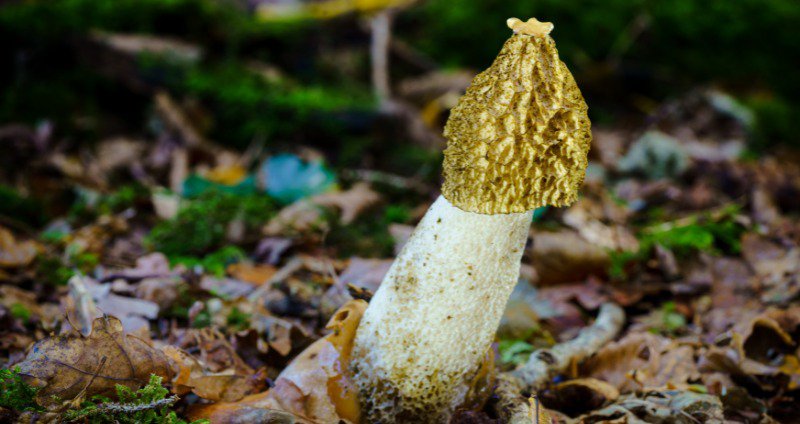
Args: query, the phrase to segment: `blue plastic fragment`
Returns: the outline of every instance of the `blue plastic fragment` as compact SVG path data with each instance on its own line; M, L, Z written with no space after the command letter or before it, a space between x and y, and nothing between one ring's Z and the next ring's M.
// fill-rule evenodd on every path
M336 186L336 178L333 172L320 161L307 162L292 154L280 154L271 157L264 161L259 175L261 186L265 188L268 194L280 202L288 204L300 199L329 191Z

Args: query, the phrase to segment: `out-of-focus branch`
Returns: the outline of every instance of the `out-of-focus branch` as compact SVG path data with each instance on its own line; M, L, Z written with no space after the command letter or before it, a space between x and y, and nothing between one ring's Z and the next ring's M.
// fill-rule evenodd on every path
M379 100L379 104L382 105L391 97L390 87L389 66L389 51L391 40L391 27L394 9L385 9L378 12L370 18L371 40L370 52L372 65L372 80L375 93Z

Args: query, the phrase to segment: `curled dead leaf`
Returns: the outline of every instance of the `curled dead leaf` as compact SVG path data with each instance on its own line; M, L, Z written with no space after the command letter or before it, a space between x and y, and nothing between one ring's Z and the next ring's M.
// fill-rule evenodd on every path
M239 400L263 387L265 378L262 372L242 373L233 368L218 372L212 372L201 361L184 351L173 346L166 346L161 350L171 361L176 372L173 381L173 391L178 394L184 394L190 391L203 398L214 401L224 401L231 402Z
M298 355L281 374L276 381L275 387L266 392L246 397L239 402L231 403L219 403L192 408L189 414L192 419L206 418L216 423L228 423L241 422L241 414L245 413L250 414L257 410L280 410L298 415L305 419L322 423L338 423L341 419L359 423L360 411L356 389L347 376L349 361L356 330L367 305L364 300L353 300L344 305L331 319L326 328L333 331L328 336L318 340Z
M612 385L600 380L592 378L580 378L557 384L552 390L543 393L543 398L548 407L553 408L573 416L582 413L599 408L616 400L620 394L618 390Z

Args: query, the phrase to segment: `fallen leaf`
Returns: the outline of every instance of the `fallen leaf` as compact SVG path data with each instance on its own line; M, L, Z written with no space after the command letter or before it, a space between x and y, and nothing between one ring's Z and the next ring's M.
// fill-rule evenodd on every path
M700 378L694 359L695 351L692 346L681 344L668 338L648 333L631 333L618 341L610 343L580 365L578 374L582 377L591 377L607 382L623 393L631 392L644 388L685 387L688 383Z
M576 422L585 423L596 423L605 422L637 424L642 423L662 423L685 424L708 423L723 423L724 417L722 404L718 398L714 396L684 391L680 392L670 391L651 391L638 395L628 395L623 397L617 402L602 409L594 411L576 418Z
M200 281L200 288L216 295L231 299L241 298L246 296L255 290L255 286L252 284L232 278L219 278L207 275L204 275Z
M57 304L49 303L41 303L37 302L37 296L34 292L27 291L11 285L0 285L0 305L10 310L14 308L21 308L30 314L30 318L37 318L41 321L45 328L51 328L62 315Z
M612 385L600 380L592 378L580 378L556 384L553 388L542 393L543 401L547 404L548 408L552 408L566 413L572 416L578 415L585 412L596 409L615 401L620 395L619 391Z
M277 271L276 267L269 265L262 265L240 262L228 266L227 270L228 274L234 278L257 286L266 283Z
M205 173L205 177L210 181L221 184L231 186L238 184L247 177L247 170L242 166L238 164L232 164L230 165L221 165L217 166Z
M346 374L356 330L368 303L361 300L353 300L337 311L326 327L333 332L317 341L299 354L281 374L276 381L275 387L264 393L247 397L236 403L219 403L191 408L189 414L191 419L209 419L213 422L240 422L239 413L253 413L254 408L265 410L282 410L313 421L335 423L342 419L352 422L359 422L360 412L356 389Z
M24 361L19 364L20 373L32 386L40 388L36 396L36 402L45 407L56 407L63 402L72 400L79 396L86 398L96 395L114 396L116 385L121 385L134 389L144 386L149 380L151 373L171 380L171 369L166 357L143 340L132 335L124 333L122 323L116 318L107 316L95 319L90 335L85 337L75 330L70 330L67 334L49 337L36 343Z
M131 166L140 160L146 149L148 141L119 137L101 141L97 148L97 165L103 173L107 174L119 168Z
M160 308L158 304L151 301L132 297L121 296L113 293L112 288L113 284L108 283L102 284L88 277L82 276L74 276L70 281L71 292L78 296L75 299L75 306L82 307L87 300L75 291L76 285L79 281L82 286L80 292L85 290L86 295L90 296L94 304L94 309L89 305L89 311L80 315L88 318L87 323L91 323L102 314L111 314L120 320L125 332L134 332L141 331L149 333L149 320L157 319Z
M18 241L10 231L0 226L0 267L9 268L23 267L29 265L35 258L38 253L38 245L34 240Z
M190 391L203 398L213 401L224 401L231 402L239 400L249 394L256 392L264 386L265 376L248 368L250 372L230 368L226 370L216 372L210 371L204 363L186 352L173 346L168 345L162 348L162 352L169 358L176 372L173 381L173 391L178 394L184 394Z
M339 210L340 214L339 219L342 224L352 223L360 213L380 202L380 195L374 191L365 183L356 183L348 190L339 192L325 193L297 201L283 209L265 226L264 231L266 235L277 235L301 233L316 229L323 229L328 227L324 219L324 208L333 208Z

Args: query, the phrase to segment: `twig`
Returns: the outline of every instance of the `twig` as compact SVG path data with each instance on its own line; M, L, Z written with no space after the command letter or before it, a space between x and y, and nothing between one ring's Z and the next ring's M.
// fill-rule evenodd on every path
M505 423L523 423L530 422L530 409L521 392L534 392L546 384L553 375L564 371L573 363L581 360L593 354L617 335L623 326L625 319L624 311L614 303L606 303L601 308L597 318L592 325L583 329L574 339L557 345L550 349L540 349L533 353L526 364L514 371L501 374L498 378L496 393L499 399L494 408Z
M370 53L372 65L372 80L375 93L380 102L381 106L390 98L390 81L388 64L389 58L389 48L391 37L391 27L393 15L393 10L389 9L385 9L370 18L371 38Z
M597 318L592 325L582 330L577 337L569 341L557 345L550 349L540 349L533 353L526 364L511 373L518 378L528 390L536 390L549 380L552 375L566 370L574 361L578 361L589 356L598 350L605 344L613 340L620 330L625 320L624 310L614 303L605 303L601 308Z
M522 394L523 389L523 385L521 381L509 373L503 373L498 376L495 392L498 398L495 408L502 421L511 424L526 423L530 423L530 408L527 401Z
M373 183L379 183L389 185L393 187L406 190L410 189L420 193L425 193L429 191L429 187L418 179L406 177L385 172L366 169L357 169L353 170L346 170L342 173L349 177Z
M74 422L87 417L100 414L130 414L146 410L150 410L165 407L169 407L176 403L180 398L176 395L173 396L143 404L137 404L110 402L98 404L96 408L86 411L71 419L69 422Z
M287 278L304 267L304 263L301 257L295 257L288 262L273 275L270 279L260 286L248 296L248 300L252 302L258 301L261 296L262 296L272 289L272 285Z

